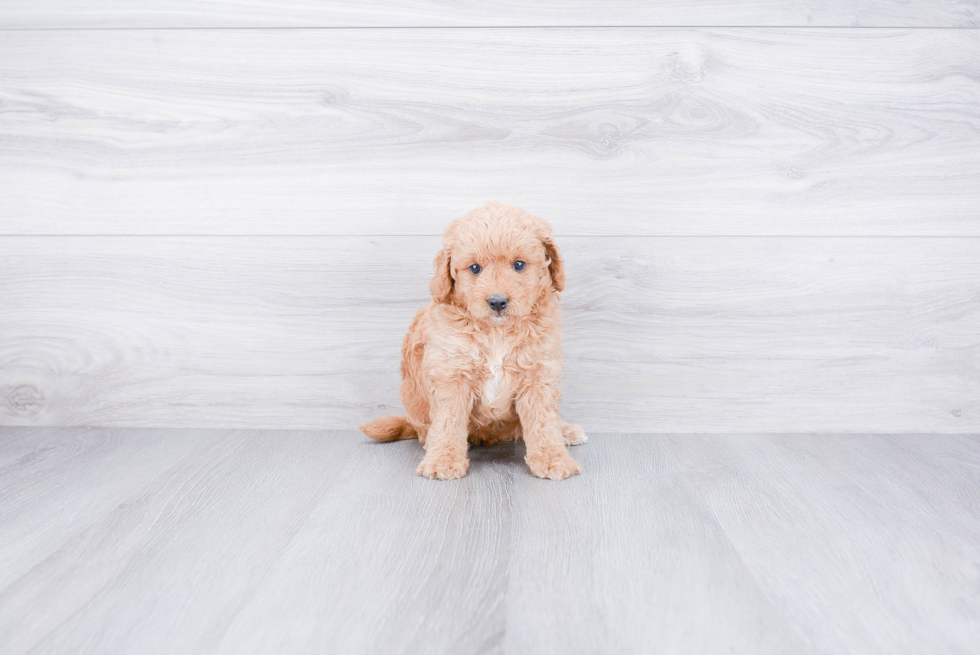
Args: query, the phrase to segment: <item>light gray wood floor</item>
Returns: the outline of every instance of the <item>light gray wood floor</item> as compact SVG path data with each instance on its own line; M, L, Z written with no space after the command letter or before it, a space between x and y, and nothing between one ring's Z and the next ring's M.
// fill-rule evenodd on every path
M66 428L5 428L0 433L0 650L5 653L397 653L760 653L968 653L980 642L980 437L964 435L644 435L600 434L573 451L585 474L563 483L536 480L523 467L520 444L473 451L470 473L462 482L436 483L413 475L422 450L416 442L376 444L353 432Z

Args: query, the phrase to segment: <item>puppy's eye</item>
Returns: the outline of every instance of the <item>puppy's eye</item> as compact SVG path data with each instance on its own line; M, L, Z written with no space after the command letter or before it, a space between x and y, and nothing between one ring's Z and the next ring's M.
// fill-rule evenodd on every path
M513 263L513 268L514 270L519 272L524 270L526 266L526 262L519 260L518 260Z
M477 275L482 271L482 267L478 264L474 264L469 267L469 270L473 275Z

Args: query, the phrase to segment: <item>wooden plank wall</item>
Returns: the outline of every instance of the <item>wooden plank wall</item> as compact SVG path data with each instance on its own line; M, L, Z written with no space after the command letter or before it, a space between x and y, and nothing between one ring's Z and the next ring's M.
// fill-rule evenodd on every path
M425 302L430 265L445 223L490 198L518 204L550 220L567 258L565 415L595 431L782 431L975 432L980 429L980 81L980 12L976 2L512 2L462 8L439 2L140 2L15 1L0 6L0 424L55 425L347 428L399 406L397 364L401 337L416 308Z
M933 27L980 27L980 10L975 0L661 0L644 2L636 0L504 0L483 3L433 0L255 0L248 2L229 0L141 0L138 4L127 0L92 0L82 3L71 0L5 0L0 25L8 29L138 27L149 28L324 27L613 26L720 26Z

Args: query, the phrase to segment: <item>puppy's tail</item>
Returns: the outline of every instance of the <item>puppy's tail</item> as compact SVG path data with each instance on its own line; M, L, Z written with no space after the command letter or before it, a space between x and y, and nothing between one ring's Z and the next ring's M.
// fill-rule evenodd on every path
M359 428L368 436L378 441L385 442L417 438L417 434L415 428L407 421L406 417L399 417L387 415L374 420L364 425Z

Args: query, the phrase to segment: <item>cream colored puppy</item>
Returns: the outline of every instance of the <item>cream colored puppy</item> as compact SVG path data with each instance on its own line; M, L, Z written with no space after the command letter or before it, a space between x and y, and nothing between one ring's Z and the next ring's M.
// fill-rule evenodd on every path
M566 447L587 441L581 427L561 421L558 409L562 363L559 294L565 282L562 258L551 237L550 224L518 208L493 201L452 222L445 232L443 247L435 259L435 273L429 287L434 301L420 310L410 328L403 345L401 395L408 417L383 416L361 427L368 436L380 441L417 438L427 450L417 474L434 479L450 480L466 475L468 442L475 445L522 439L526 442L526 461L535 476L559 480L580 473L580 465L570 457Z

